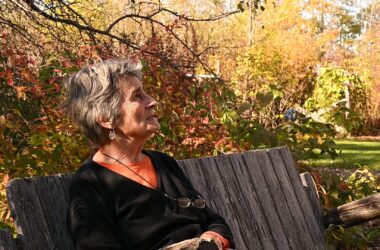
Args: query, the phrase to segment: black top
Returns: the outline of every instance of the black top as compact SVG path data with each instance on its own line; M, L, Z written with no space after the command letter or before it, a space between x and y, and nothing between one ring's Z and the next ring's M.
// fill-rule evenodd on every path
M68 222L70 231L77 249L131 249L135 250L156 249L184 240L200 236L204 231L214 231L226 238L230 239L233 245L232 233L223 218L207 207L202 209L192 207L186 208L178 207L175 201L164 196L163 192L175 198L187 197L196 198L199 194L193 187L174 159L162 153L154 151L143 151L151 159L158 176L158 190L154 190L99 165L90 158L83 164L74 177L70 185L70 190Z

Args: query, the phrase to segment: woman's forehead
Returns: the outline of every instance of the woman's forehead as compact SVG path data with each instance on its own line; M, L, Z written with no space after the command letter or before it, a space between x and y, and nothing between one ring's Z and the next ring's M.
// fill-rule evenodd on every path
M120 80L121 81L120 83L122 87L124 94L132 94L132 93L143 89L143 87L141 82L137 77L131 76L129 76L125 78Z

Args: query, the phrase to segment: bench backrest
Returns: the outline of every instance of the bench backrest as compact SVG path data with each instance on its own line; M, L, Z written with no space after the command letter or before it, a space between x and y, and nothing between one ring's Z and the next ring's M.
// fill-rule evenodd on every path
M211 206L223 216L231 227L236 241L236 249L242 250L247 249L324 249L323 229L321 223L321 218L317 218L296 170L291 154L287 148L274 148L274 149L254 151L241 154L234 154L179 161L180 165L193 183L196 189L203 194ZM12 214L16 220L17 230L21 237L20 242L24 249L60 249L67 250L74 249L66 227L67 193L72 174L18 179L11 181L7 189L7 194Z
M6 229L1 229L0 232L0 250L17 250L17 248L16 241L14 240L12 235L10 231Z

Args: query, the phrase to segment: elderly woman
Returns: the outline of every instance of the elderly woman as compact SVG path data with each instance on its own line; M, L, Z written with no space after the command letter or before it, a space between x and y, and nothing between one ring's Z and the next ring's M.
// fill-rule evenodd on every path
M131 249L135 250L156 249L192 238L200 238L214 241L221 250L233 244L232 234L224 219L209 208L202 196L195 190L174 159L160 152L144 150L144 143L161 128L154 110L158 103L144 91L141 81L141 63L137 60L127 59L125 60L109 60L82 69L68 80L65 109L73 121L77 123L83 134L97 146L97 151L83 163L71 183L69 205L68 224L77 249Z

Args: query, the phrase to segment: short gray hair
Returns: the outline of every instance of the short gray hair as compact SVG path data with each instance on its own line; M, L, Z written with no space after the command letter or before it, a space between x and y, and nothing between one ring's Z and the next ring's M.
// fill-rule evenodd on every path
M76 123L83 134L94 143L98 145L103 145L109 142L108 135L103 127L98 122L99 118L105 121L109 121L115 124L120 120L121 85L119 80L128 76L135 76L141 80L141 73L142 65L139 60L129 58L121 60L106 60L91 66L84 67L78 72L70 77L67 82L65 99L63 105L63 109L74 122Z

